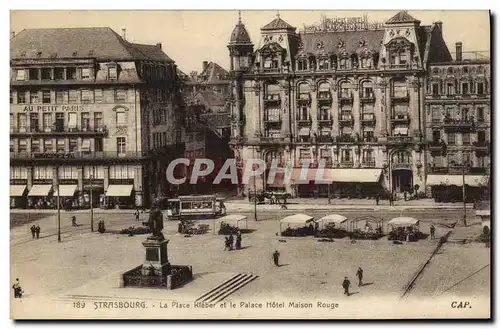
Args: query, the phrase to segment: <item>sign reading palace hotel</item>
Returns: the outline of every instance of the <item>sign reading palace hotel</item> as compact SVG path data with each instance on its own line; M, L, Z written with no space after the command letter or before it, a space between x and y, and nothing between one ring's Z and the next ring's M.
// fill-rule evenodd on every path
M27 105L29 106L24 106L23 111L26 112L33 112L35 111L40 112L47 112L68 111L83 111L84 107L80 105Z

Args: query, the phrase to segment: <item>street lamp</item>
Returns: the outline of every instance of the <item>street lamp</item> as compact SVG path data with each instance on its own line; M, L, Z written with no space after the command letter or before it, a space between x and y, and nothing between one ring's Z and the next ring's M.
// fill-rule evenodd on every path
M92 166L92 172L90 175L90 216L91 228L91 232L94 232L94 225L93 206L93 180L94 176L95 168L96 167Z
M253 178L254 196L254 220L257 221L258 221L257 216L257 199L256 182L256 177L254 174ZM253 149L253 162L255 159L255 146Z
M58 228L58 242L61 242L61 226L60 207L60 193L59 174L59 167L57 164L56 168L57 192L57 210Z
M465 179L465 175L469 168L469 165L467 164L463 164L462 167L462 188L463 208L463 225L466 226L467 226L466 207L466 192Z

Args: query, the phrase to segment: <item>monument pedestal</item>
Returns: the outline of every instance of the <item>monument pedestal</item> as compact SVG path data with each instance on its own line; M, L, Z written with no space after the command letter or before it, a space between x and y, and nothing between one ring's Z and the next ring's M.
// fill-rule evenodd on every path
M142 267L141 272L142 276L159 277L165 277L171 274L171 266L168 260L167 245L170 240L164 240L160 241L151 239L148 239L142 243L145 249L145 260Z

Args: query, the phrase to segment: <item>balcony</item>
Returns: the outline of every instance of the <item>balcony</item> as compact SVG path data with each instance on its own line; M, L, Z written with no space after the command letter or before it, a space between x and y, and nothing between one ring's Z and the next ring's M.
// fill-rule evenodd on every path
M320 143L333 143L334 140L332 136L326 135L320 135L319 137L318 135L317 142Z
M138 152L133 151L129 152L120 153L116 152L53 152L49 153L35 152L31 153L23 152L18 153L10 152L10 160L38 160L42 161L67 160L75 160L79 161L84 160L105 160L128 159L134 160L135 159L140 159L144 158L148 156L148 152Z
M441 152L443 148L443 146L442 141L429 141L428 143L428 147L431 152Z
M270 117L266 116L265 118L264 116L264 123L269 124L281 124L282 121L281 117Z
M297 98L297 103L300 104L310 104L311 102L311 95L308 93L302 93L304 94L299 94Z
M32 128L22 127L11 127L10 132L11 136L22 136L35 135L39 136L48 135L69 135L92 136L106 136L108 132L107 126L103 125L97 127L85 126L78 126L70 128L63 126L59 126L53 125L53 126L41 128L37 128L31 127Z
M342 126L346 126L355 124L354 123L354 119L352 115L340 115L339 118L339 124Z
M406 102L409 101L409 93L407 92L401 92L399 93L395 93L391 95L391 99L394 101Z
M392 115L391 121L394 123L404 124L408 124L410 120L409 116L407 115L394 115L393 117Z
M266 95L266 97L264 99L264 103L267 104L277 104L281 103L280 95L278 94L269 94L271 95Z
M341 160L340 165L341 167L346 168L350 168L354 167L354 161L352 160Z
M373 94L364 94L360 96L360 102L363 103L375 103L375 95Z
M272 145L278 145L287 144L289 141L290 140L284 137L260 137L260 142L261 144Z
M331 117L325 116L319 116L317 119L318 123L321 124L332 124L332 120L333 121Z
M410 170L412 166L411 163L406 163L402 162L400 163L392 163L392 170L405 169L406 169Z
M391 145L399 145L412 144L413 142L413 138L409 136L387 136L387 143Z
M356 141L355 137L354 137L351 135L342 135L342 134L336 138L336 141L339 143L355 143Z
M443 121L442 125L444 129L451 130L455 129L462 130L460 129L468 130L472 129L474 127L474 123L472 120L468 119L457 119L445 118Z
M306 117L304 116L298 116L296 120L298 124L303 124L301 125L307 124L305 125L310 125L312 124L312 120L311 116Z
M339 94L338 101L339 99L339 103L343 104L348 103L352 103L353 101L353 95L351 94Z
M317 97L317 99L318 103L323 104L330 104L332 102L332 98L330 93L324 93L320 92Z
M365 125L374 125L376 121L375 115L372 113L364 113L366 114L362 114L361 119L361 123Z
M375 168L376 164L375 160L363 160L362 163L362 167L365 168Z

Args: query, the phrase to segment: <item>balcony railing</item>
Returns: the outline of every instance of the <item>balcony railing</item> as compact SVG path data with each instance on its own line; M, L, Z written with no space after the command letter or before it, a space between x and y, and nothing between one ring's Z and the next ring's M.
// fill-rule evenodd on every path
M288 139L284 137L261 137L260 140L261 144L274 145L284 144L288 142Z
M99 135L108 135L108 129L106 125L101 125L97 127L89 126L79 126L71 127L61 126L51 125L53 126L39 128L37 127L10 127L10 133L15 135L19 134L20 135L30 134L45 135L70 134L76 134Z
M264 122L269 123L281 123L282 121L281 117L271 117L273 116L269 117L265 116L264 118Z
M369 168L374 168L376 163L375 164L375 160L363 160L362 163L362 167Z
M322 143L333 143L333 139L334 140L332 136L322 135L320 135L319 137L318 135L317 142Z
M324 94L320 93L317 97L318 102L323 103L330 103L332 100L331 94L329 93Z
M413 138L409 136L387 136L387 142L390 144L394 144L399 145L404 144L408 144L413 142Z
M138 152L133 151L129 152L120 153L116 152L53 152L49 153L39 152L18 152L20 153L12 152L10 154L10 158L13 159L38 160L43 160L43 159L51 161L58 159L79 160L94 160L117 159L139 159L148 156L148 152Z
M342 143L355 143L356 141L356 139L351 135L341 135L336 138L336 140L337 142Z
M391 121L395 123L407 123L411 120L410 119L408 115L395 115L391 117Z
M411 163L408 163L402 162L400 163L394 163L392 164L392 168L393 170L398 169L411 169Z
M395 101L408 101L409 99L409 93L407 92L403 92L401 93L395 93L391 94L391 99Z
M279 103L281 102L280 95L278 94L268 94L270 95L266 95L265 99L264 97L264 102L267 103Z
M317 119L318 123L332 123L332 118L330 117L323 116L319 116Z
M344 103L352 103L353 101L353 95L351 94L339 94L338 98L339 102Z
M446 129L457 129L455 128L469 129L473 128L474 124L473 120L467 119L456 119L447 118L443 119L443 127Z
M308 93L302 93L297 96L297 103L302 104L309 104L311 101L311 95Z
M376 118L375 120L375 115L373 113L365 114L367 113L363 114L362 113L361 119L361 123L364 124L375 124Z
M346 168L350 168L354 167L354 162L353 160L345 161L347 160L342 160L341 159L340 166Z
M443 147L443 145L441 141L432 141L428 142L428 147L430 151L442 151Z
M296 123L305 124L311 124L312 122L312 117L310 116L306 117L302 116L298 116L300 117L297 117L296 121L298 122Z
M352 115L340 115L339 118L339 124L342 125L353 125L354 123L354 119Z
M360 102L363 103L374 103L375 101L375 95L373 94L365 94L367 95L362 94L360 97Z

